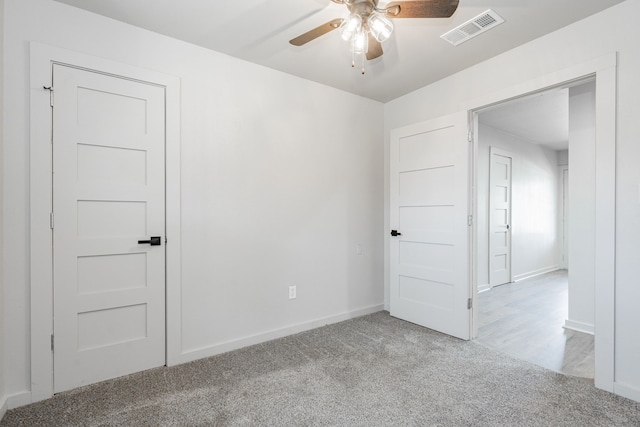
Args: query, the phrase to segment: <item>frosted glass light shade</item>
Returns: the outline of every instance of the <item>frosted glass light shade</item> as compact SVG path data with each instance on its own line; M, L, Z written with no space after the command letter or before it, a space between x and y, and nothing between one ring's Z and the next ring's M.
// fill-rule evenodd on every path
M362 54L368 52L368 36L366 31L362 27L355 35L352 40L352 53L357 54Z
M382 42L389 38L393 31L393 24L389 19L382 15L378 13L374 12L370 16L368 20L368 25L371 32L374 37L377 41Z
M338 30L343 40L347 41L351 41L357 32L358 33L362 28L362 19L360 15L352 13L343 21Z

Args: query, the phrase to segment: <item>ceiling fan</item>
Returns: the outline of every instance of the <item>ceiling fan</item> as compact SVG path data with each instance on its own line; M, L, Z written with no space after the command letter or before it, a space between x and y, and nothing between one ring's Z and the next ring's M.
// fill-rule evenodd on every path
M356 58L366 56L367 61L380 57L383 53L381 42L389 38L393 30L393 25L389 18L447 18L453 15L459 5L459 0L426 0L404 1L392 1L382 8L378 8L379 0L330 0L336 3L346 5L350 13L347 18L337 18L315 28L291 40L290 45L301 46L333 30L338 29L342 38L350 43L352 55L352 66L355 67ZM363 60L362 74L364 74L364 59Z

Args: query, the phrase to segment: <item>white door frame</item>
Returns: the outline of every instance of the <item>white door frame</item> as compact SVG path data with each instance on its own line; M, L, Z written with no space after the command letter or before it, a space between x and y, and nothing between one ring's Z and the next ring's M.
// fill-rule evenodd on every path
M180 208L180 80L176 77L38 43L32 42L30 46L30 249L31 341L31 389L29 399L33 403L53 396L53 355L51 347L51 335L53 331L53 317L52 232L50 224L50 214L52 206L52 116L50 104L50 91L44 88L52 85L52 64L56 63L159 85L165 87L165 119L166 133L165 188L166 234L168 241L166 249L166 361L168 365L177 363L181 354L180 341L180 291L181 285L180 262L181 257Z
M513 99L569 84L589 78L596 78L596 150L598 154L595 167L596 179L595 195L596 199L595 303L595 383L596 387L615 393L617 389L624 393L624 386L615 384L615 245L616 133L617 67L617 53L613 52L600 58L546 75L469 102L460 107L469 112L469 122L474 135L473 150L477 153L477 115L479 110ZM475 244L472 248L473 254L473 307L477 307L477 258ZM475 339L478 330L477 310L474 310L472 332ZM472 194L474 217L477 217L477 196ZM473 191L477 191L476 164L472 168L474 180ZM474 241L477 241L477 228L474 224ZM473 162L477 162L476 155Z

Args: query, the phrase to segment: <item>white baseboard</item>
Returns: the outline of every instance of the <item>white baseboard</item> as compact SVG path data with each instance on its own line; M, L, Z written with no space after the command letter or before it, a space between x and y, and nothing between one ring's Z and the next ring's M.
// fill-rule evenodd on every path
M172 365L181 364L235 350L252 345L258 344L275 339L280 338L331 324L374 313L383 310L384 306L381 304L337 315L331 316L270 331L248 337L185 352L182 353L180 360L170 364Z
M484 284L482 285L478 285L478 287L477 292L479 293L491 290L492 288L493 287L489 284Z
M595 329L594 325L572 320L567 319L563 327L566 329L572 330L593 335L595 335Z
M26 391L24 392L18 393L11 395L7 396L7 405L9 410L22 406L24 406L33 403L32 398L31 392Z
M621 396L635 401L640 403L640 388L634 387L616 382L614 385L614 393Z
M4 397L0 398L0 421L2 420L8 409L8 405L6 396L2 396Z
M517 282L523 280L541 275L555 271L560 269L560 265L553 265L555 266L550 266L536 270L520 274L513 277L513 282Z

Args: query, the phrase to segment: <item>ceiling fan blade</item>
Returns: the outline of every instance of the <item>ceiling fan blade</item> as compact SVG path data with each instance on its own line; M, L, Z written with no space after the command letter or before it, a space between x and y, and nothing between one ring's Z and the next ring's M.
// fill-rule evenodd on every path
M422 1L397 1L388 3L385 8L387 16L393 18L449 18L457 9L460 0L424 0Z
M366 55L367 60L372 60L379 57L383 54L383 50L380 42L375 39L371 33L369 33L368 48Z
M343 20L339 18L340 19L335 19L313 29L289 41L289 43L295 46L301 46L329 32L334 30L339 27Z

